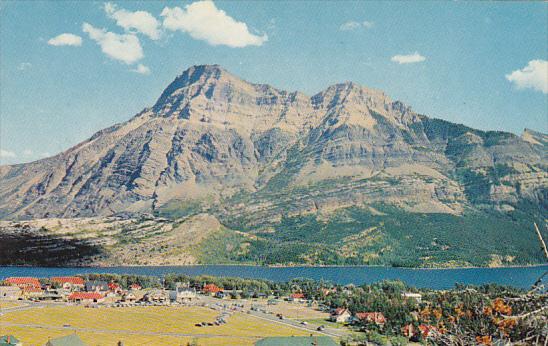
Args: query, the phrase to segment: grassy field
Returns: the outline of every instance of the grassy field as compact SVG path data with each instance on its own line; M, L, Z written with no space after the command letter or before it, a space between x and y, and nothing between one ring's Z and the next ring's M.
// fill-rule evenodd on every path
M283 315L287 318L294 319L320 319L329 317L329 313L319 311L311 308L307 308L304 304L284 302L280 302L276 305L269 305L267 309L275 314L279 313Z
M11 308L19 306L26 304L25 303L18 301L4 300L0 300L0 309L4 309Z
M35 308L27 310L7 313L0 318L0 328L3 334L13 334L26 345L44 345L49 338L67 335L75 332L89 345L115 345L120 340L126 345L185 345L193 340L197 341L198 345L252 345L261 337L272 336L309 335L306 331L267 321L242 313L236 313L228 318L228 323L220 326L196 327L195 323L204 321L212 323L219 313L208 308L196 307L135 307L119 309L106 308L94 309L77 306L50 306L42 308Z

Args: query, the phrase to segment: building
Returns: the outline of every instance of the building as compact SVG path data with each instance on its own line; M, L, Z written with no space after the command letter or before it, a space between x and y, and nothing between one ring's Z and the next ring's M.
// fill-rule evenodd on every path
M408 292L403 292L401 295L403 299L410 299L414 300L418 303L421 303L422 299L422 295L418 293Z
M16 300L22 297L22 290L17 286L0 286L0 299L12 300Z
M196 299L196 292L195 288L190 288L188 284L177 283L176 285L176 289L172 291L169 292L171 302L172 301L179 302L189 301L193 301L191 300Z
M0 346L21 346L23 345L17 338L12 335L5 335L0 337Z
M352 316L349 310L345 308L338 308L334 310L333 310L331 314L329 319L334 322L342 323L346 323L351 322L352 318Z
M156 303L165 303L169 301L169 297L166 291L164 290L157 289L153 289L145 294L142 299L144 301Z
M100 303L104 301L105 297L101 294L97 292L74 292L69 295L68 300L72 302L86 304L96 303Z
M349 285L344 286L342 290L342 293L348 296L350 296L352 295L355 288L355 285L351 284L347 284Z
M142 288L141 285L134 283L135 284L131 284L129 288L129 289L134 291L139 290L143 289Z
M40 298L44 295L44 291L41 288L37 287L28 286L21 288L22 293L22 297L26 299Z
M243 294L243 290L235 289L233 289L229 290L225 289L221 291L224 294L223 297L234 297L238 298L242 296ZM220 293L219 291L218 293Z
M293 293L289 295L288 301L304 301L305 299L305 295L302 293Z
M65 290L69 291L82 290L84 289L84 281L82 278L78 277L51 277L50 281L59 285Z
M53 290L44 290L42 295L38 296L37 299L42 300L61 301L67 296L63 293L67 291L65 291L59 290L61 291Z
M112 282L110 283L108 283L108 289L112 292L116 294L122 294L122 290L123 291L120 285L116 283Z
M51 339L44 345L47 346L86 346L86 345L76 334L73 334L53 339Z
M94 280L96 281L89 281L85 282L85 290L88 292L104 292L109 291L109 287L107 282L103 281L98 281Z
M122 295L122 299L121 299L123 302L127 302L132 303L136 301L136 295L131 292L129 292Z
M4 281L7 285L14 286L18 286L19 288L28 287L33 287L40 288L41 286L40 282L38 278L28 277L10 277L4 280Z
M222 291L223 290L214 284L207 284L203 286L202 292L205 294L215 294L218 292Z
M383 313L379 312L359 312L355 314L355 320L361 322L369 323L373 323L377 325L382 326L386 323L386 319Z

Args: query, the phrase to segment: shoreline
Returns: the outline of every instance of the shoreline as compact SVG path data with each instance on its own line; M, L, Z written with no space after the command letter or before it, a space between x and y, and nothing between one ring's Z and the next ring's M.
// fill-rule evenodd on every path
M491 269L532 268L548 266L548 262L543 264L518 265L490 267L488 266L473 266L451 267L401 267L377 265L307 265L303 264L289 265L269 265L247 264L184 264L180 265L176 264L164 265L125 265L103 266L99 265L55 266L29 265L24 264L20 265L0 265L0 268L52 268L67 269L90 268L104 269L113 268L148 268L189 267L203 267L214 266L237 267L253 267L274 269L279 268L285 269L286 268L372 268L395 269L418 270L452 270L475 269Z

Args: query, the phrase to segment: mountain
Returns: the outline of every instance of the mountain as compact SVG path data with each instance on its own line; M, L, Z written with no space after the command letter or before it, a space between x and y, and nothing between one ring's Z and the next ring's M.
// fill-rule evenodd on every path
M203 249L193 257L196 262L213 262L206 252L221 253L225 261L264 263L382 264L422 266L439 265L472 265L537 263L542 260L531 226L533 221L544 223L548 215L548 178L547 135L526 129L521 137L505 132L479 130L418 114L401 102L392 100L382 92L349 82L334 85L311 97L299 92L288 92L265 85L246 82L216 65L189 67L167 87L154 105L125 122L98 132L87 140L53 157L29 163L0 167L0 218L7 220L93 218L125 217L139 218L147 214L176 223L183 223L199 215L218 220L223 237L214 232L193 247ZM4 234L17 234L18 220L3 223ZM228 249L221 244L223 239L234 242Z

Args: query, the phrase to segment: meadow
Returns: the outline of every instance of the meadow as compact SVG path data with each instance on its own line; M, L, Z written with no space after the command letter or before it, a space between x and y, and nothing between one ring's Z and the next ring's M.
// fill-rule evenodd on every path
M309 335L305 331L257 318L247 314L235 313L229 317L227 325L198 327L194 324L204 321L213 322L220 312L202 307L158 307L100 308L87 308L80 306L46 306L46 307L6 313L1 319L0 324L3 334L13 334L26 345L44 345L48 339L75 333L88 345L115 345L121 340L125 346L138 345L184 345L194 342L200 345L252 345L261 338L271 336Z
M25 304L24 302L7 300L0 300L0 309L6 309L20 306Z

